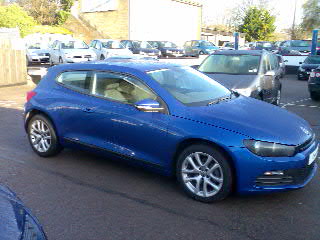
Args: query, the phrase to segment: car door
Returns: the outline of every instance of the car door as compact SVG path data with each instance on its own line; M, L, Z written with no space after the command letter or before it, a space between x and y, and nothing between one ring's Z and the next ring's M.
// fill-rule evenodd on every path
M146 161L158 165L162 165L157 154L166 141L168 124L168 115L164 113L154 112L143 112L136 109L135 103L141 100L148 99L158 100L162 105L166 104L148 87L141 81L134 77L119 73L101 72L95 72L92 94L95 98L96 105L95 113L99 121L95 121L100 130L95 135L98 147L109 149L111 145L105 141L107 134L111 139L112 145L110 151L140 160Z
M185 41L184 47L186 55L188 56L192 55L191 52L191 41L187 41L186 43Z
M55 41L52 46L51 53L50 52L51 56L51 60L53 64L54 62L54 64L59 63L59 58L60 54L59 56L60 51L58 50L60 50L60 46L59 41Z
M96 41L96 43L93 49L95 52L97 56L97 59L100 60L104 59L106 56L103 56L102 58L102 45L100 41Z
M263 59L262 63L263 65L262 82L262 86L263 100L267 102L271 102L273 98L273 94L274 76L270 73L272 73L271 63L270 61L269 54L265 54L264 56L263 54Z

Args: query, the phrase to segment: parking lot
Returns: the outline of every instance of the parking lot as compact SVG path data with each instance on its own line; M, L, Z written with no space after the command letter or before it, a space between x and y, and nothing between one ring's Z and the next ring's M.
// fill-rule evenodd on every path
M65 150L57 157L45 159L39 157L31 151L23 126L22 109L26 92L32 88L25 86L0 88L0 114L1 118L0 157L0 181L14 190L39 219L50 239L80 240L123 239L234 239L298 239L319 240L320 230L317 226L320 220L320 178L319 174L302 190L268 195L248 196L232 196L221 202L214 204L206 204L194 201L188 198L181 192L174 179L160 176L142 169L130 166L125 163L78 151ZM306 81L298 81L295 75L288 75L282 80L283 88L281 106L309 121L320 140L320 102L310 101Z

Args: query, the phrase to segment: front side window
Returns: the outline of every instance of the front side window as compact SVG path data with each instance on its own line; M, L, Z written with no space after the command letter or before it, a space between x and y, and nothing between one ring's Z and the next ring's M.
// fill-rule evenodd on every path
M159 44L161 44L161 47L168 48L177 48L177 45L175 43L166 41L163 41Z
M76 71L74 72L65 72L60 75L57 79L57 82L62 84L74 90L86 93L90 93L90 88L92 80L92 73L89 71Z
M103 48L112 49L123 49L125 48L121 43L120 41L105 41L107 42L102 42L102 46Z
M294 40L291 42L291 46L294 47L311 47L311 41L305 40Z
M105 72L97 72L93 80L92 89L92 94L100 97L104 97L113 100L128 104L134 104L139 101L146 99L151 99L156 100L157 96L146 86L138 80L134 78L118 74L109 73Z
M260 56L256 55L223 55L218 54L216 55L211 55L200 65L199 69L201 72L208 73L234 74L245 75L254 75L258 74L259 67L260 63Z
M190 106L202 106L222 97L230 96L231 92L226 88L202 73L189 67L177 67L170 69L165 69L154 71L148 72L148 75L154 79L157 82L174 97L179 101L184 104Z
M87 49L89 48L87 44L85 42L81 41L68 41L66 42L62 42L61 44L61 48L64 49Z
M206 42L203 42L202 41L201 46L206 47L211 47L215 46L213 43L205 41Z

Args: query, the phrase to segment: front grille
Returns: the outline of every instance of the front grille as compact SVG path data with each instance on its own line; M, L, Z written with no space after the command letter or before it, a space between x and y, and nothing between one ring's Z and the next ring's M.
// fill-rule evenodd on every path
M291 185L302 184L310 175L315 166L315 162L313 164L305 166L305 167L297 169L292 169L286 170L284 171L284 175L279 175L265 176L267 175L260 176L256 179L255 184L256 182L256 186L266 187L267 186L272 186Z
M75 56L72 58L82 58L82 56Z
M310 147L312 145L315 140L315 135L312 135L308 140L298 146L296 146L296 153L299 153L304 151Z
M85 55L84 58L91 58L91 55Z

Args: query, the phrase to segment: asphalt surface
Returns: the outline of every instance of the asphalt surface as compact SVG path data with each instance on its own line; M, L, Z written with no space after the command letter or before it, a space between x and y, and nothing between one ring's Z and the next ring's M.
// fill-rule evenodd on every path
M0 183L5 184L14 190L40 220L50 240L109 240L146 239L161 240L178 239L227 240L232 239L269 240L274 239L289 240L320 240L320 193L319 172L306 188L295 191L274 194L250 196L240 196L234 195L221 202L213 204L204 204L190 199L183 194L174 179L160 176L142 169L136 168L114 159L109 159L83 152L65 149L58 157L43 159L33 153L28 143L23 127L22 110L25 94L30 88L24 86L8 88L0 88ZM282 106L308 120L320 139L320 102L310 101L305 82L296 80L295 76L289 75L283 81L283 91Z

